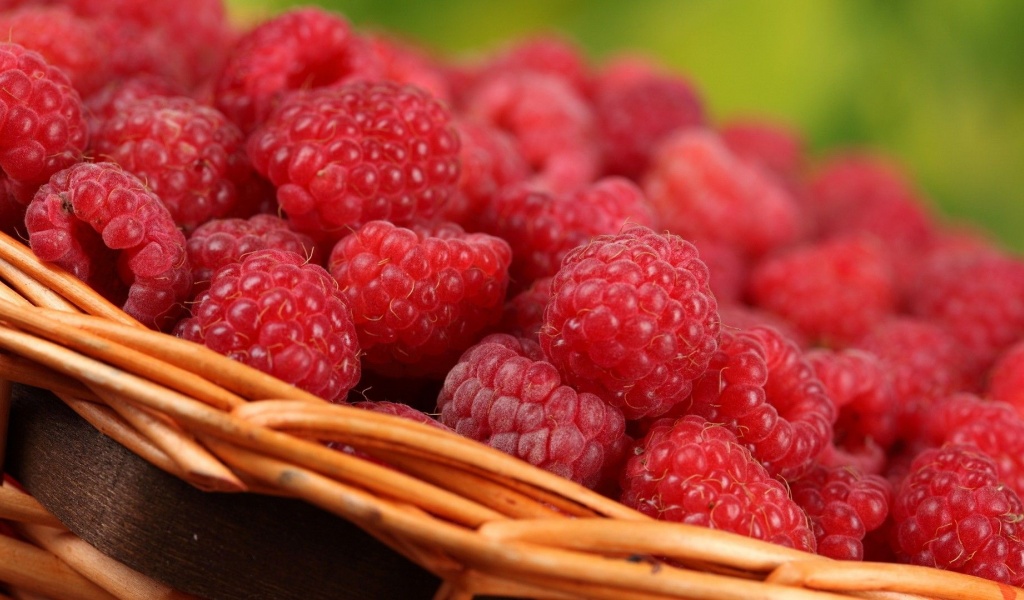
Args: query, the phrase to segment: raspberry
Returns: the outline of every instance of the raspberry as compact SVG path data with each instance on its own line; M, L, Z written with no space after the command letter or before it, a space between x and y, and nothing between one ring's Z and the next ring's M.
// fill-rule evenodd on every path
M397 402L383 401L361 401L350 404L354 407L381 414L386 414L403 418L443 430L452 432L451 428L445 425L433 417L409 405Z
M842 347L862 337L874 324L895 313L897 306L897 294L895 273L885 246L874 238L866 235L850 235L795 246L763 259L752 268L749 284L750 297L754 304L778 314L796 326L808 338L822 345Z
M260 124L287 93L296 90L335 85L363 77L373 79L380 75L381 68L376 57L363 39L354 34L348 21L340 15L314 7L300 7L283 12L262 22L244 35L232 46L215 84L214 95L215 106L247 133Z
M226 356L270 374L329 401L342 402L360 377L359 346L351 314L330 274L321 266L305 263L305 258L293 252L267 249L250 253L242 261L228 264L215 272L208 290L199 295L193 307L192 316L181 321L175 331L178 336L204 345Z
M670 134L680 129L706 126L707 120L703 103L692 83L679 76L663 72L654 66L634 59L616 58L606 65L596 77L592 87L591 98L596 116L606 173L623 176L637 180L645 173L651 163L651 156L658 144Z
M717 347L720 327L716 301L708 286L709 272L692 244L673 234L660 234L636 224L617 234L594 237L589 244L570 250L553 280L551 296L539 338L546 357L556 366L570 384L580 390L594 393L622 410L628 419L661 415L689 395L693 380L703 373Z
M965 369L972 382L981 378L1002 351L1024 336L1024 260L1018 257L991 251L973 251L964 252L949 251L933 253L925 262L908 292L909 312L946 328L964 350Z
M78 15L66 6L44 6L30 5L20 8L0 13L0 31L8 33L6 41L16 43L41 54L49 64L58 68L65 74L74 88L85 98L108 82L113 76L105 55L109 50L95 23Z
M514 289L524 289L537 278L554 276L567 252L598 235L617 233L627 223L651 226L653 219L645 197L636 185L624 178L612 177L602 179L571 193L557 194L535 189L526 184L507 187L493 197L479 217L481 230L505 239L512 247L513 259L510 271Z
M457 190L459 141L446 106L419 89L390 82L363 81L296 94L287 97L249 139L249 152L256 169L278 187L277 196L281 207L298 229L308 233L325 232L337 239L350 228L374 220L388 220L400 226L438 215Z
M1024 417L1024 340L1012 345L1001 353L994 363L988 375L985 387L986 396L994 400L1003 401L1013 406Z
M47 63L41 55L15 43L0 43L0 86L5 92L0 98L0 112L5 116L0 129L0 168L12 182L27 187L18 196L20 201L27 203L36 187L46 182L53 174L80 161L87 143L88 133L82 114L82 100L61 69Z
M712 422L725 424L772 475L782 474L787 477L800 474L832 439L836 411L834 403L799 348L776 331L769 328L754 328L746 331L723 331L719 348L712 358L706 372L694 382L688 411Z
M515 295L506 302L499 330L517 337L526 338L535 341L539 341L539 333L544 321L544 312L551 297L551 288L553 277L543 277L533 281L529 287Z
M160 201L139 179L112 163L79 163L55 174L48 183L40 187L27 209L26 224L31 248L41 260L57 263L122 307L127 313L149 327L164 330L175 321L191 286L191 276L185 248L185 237L176 227L168 211Z
M105 121L120 114L125 108L138 100L154 97L174 97L186 95L185 89L168 78L150 74L141 74L113 81L85 98L85 108L90 134L94 136Z
M625 422L622 413L592 394L577 391L564 384L555 367L544 360L536 343L504 334L492 334L468 349L448 374L438 398L439 420L459 433L588 487L593 488L616 473L621 456L629 441L624 432Z
M516 39L487 58L480 67L480 77L485 78L497 73L507 73L524 72L542 74L555 77L565 82L577 92L582 93L586 90L590 77L590 69L582 50L574 41L552 34L542 34Z
M796 202L789 192L759 169L748 164L730 152L715 132L692 128L673 132L657 147L651 159L651 166L642 180L643 188L651 202L660 226L686 238L707 239L732 245L750 257L756 257L796 241L801 235L802 215Z
M757 327L768 327L777 331L785 338L800 348L809 348L811 344L804 334L779 315L748 304L729 302L719 303L719 310L723 330L741 331Z
M704 239L689 239L698 249L702 259L708 266L711 276L710 287L720 304L735 303L743 303L749 278L750 262L741 250L729 244L719 241Z
M793 499L808 515L816 540L818 554L841 560L864 560L863 541L866 533L878 529L888 517L893 488L885 478L875 475L865 475L854 468L846 467L831 468L816 465L800 477L788 482Z
M531 71L498 72L486 78L467 98L464 114L487 122L509 133L515 139L517 150L534 172L530 181L541 188L556 193L568 192L593 181L599 173L600 158L596 148L597 137L592 110L581 94L559 77Z
M256 176L245 153L245 137L239 129L217 110L200 104L188 97L154 96L122 104L118 113L101 124L92 139L92 149L99 158L117 163L144 180L169 209L176 223L187 232L211 219L237 214L251 214L254 210L245 206L255 202L247 196Z
M322 253L310 237L292 230L286 221L274 215L259 214L246 219L237 218L213 219L196 228L188 237L186 246L193 276L192 298L207 288L214 272L223 266L240 260L246 255L258 250L271 249L294 252L314 264L321 264Z
M720 126L719 133L727 148L737 156L766 170L787 185L795 185L802 176L805 161L804 142L799 132L789 125L764 118L750 117L733 119Z
M1024 507L1017 493L1002 485L992 460L972 446L950 445L923 451L913 460L909 473L897 490L892 508L895 530L894 550L901 562L960 572L1016 586L1024 585L1024 533L1020 530L1024 517Z
M440 64L423 49L400 40L378 33L364 36L365 42L381 66L381 74L380 78L414 86L427 92L439 100L450 104L452 94L447 78Z
M765 470L727 428L710 423L697 416L689 415L676 420L661 419L635 447L624 468L622 502L654 518L719 529L807 551L815 551L815 540L803 510L793 501L784 485Z
M482 233L468 234L454 224L444 224L428 227L403 228L384 221L371 221L339 241L333 248L328 261L330 271L340 284L343 296L351 306L367 369L394 375L443 377L463 352L500 319L508 283L508 269L512 253L504 240Z

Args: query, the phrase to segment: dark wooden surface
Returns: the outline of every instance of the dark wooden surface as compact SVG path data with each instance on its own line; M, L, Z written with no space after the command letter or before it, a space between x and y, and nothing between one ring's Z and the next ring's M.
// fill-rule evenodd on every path
M108 555L175 588L212 600L254 599L353 600L430 598L440 584L433 576L346 521L300 501L252 494L214 494L200 491L155 468L94 429L50 393L16 385L11 411L6 469L70 529Z

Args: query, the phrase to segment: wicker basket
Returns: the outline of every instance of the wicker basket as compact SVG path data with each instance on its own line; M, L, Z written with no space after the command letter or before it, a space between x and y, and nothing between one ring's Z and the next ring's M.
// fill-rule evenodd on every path
M480 595L552 599L783 598L1024 598L1023 590L972 577L928 568L891 564L836 561L724 532L652 520L605 497L476 442L399 418L327 403L278 380L191 343L145 329L68 274L40 262L20 243L5 235L0 244L0 378L50 390L98 429L152 464L203 490L291 496L349 521L442 579L437 600L467 599ZM29 543L0 536L0 581L54 598L171 598L185 595L88 550L67 550L83 546L35 501L7 485L0 489L0 518L15 523ZM325 440L345 443L378 460L370 461L326 448ZM75 595L76 588L96 595Z

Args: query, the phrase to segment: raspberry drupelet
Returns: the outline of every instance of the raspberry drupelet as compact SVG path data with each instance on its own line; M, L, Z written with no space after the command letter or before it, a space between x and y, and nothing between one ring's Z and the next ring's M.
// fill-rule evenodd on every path
M625 420L621 412L590 393L578 392L565 384L555 368L545 360L535 342L505 334L491 334L468 349L448 374L438 398L437 408L441 422L462 435L487 444L539 467L591 488L615 478L624 451L629 441L625 434Z
M646 227L633 225L616 234L599 236L567 253L552 283L551 298L546 309L539 339L546 357L558 368L567 381L581 391L592 392L622 410L628 419L661 415L690 394L693 380L703 374L718 345L720 326L716 300L708 287L709 274L694 245L675 235L657 233Z
M328 259L329 270L341 286L341 293L351 307L367 369L395 376L418 376L442 378L467 348L477 341L482 333L500 320L508 286L508 269L512 256L508 244L499 238L481 233L466 233L457 225L446 223L406 228L384 221L370 221L340 240L333 248Z
M621 502L651 517L718 529L806 551L815 551L815 538L804 512L792 499L784 484L770 475L728 429L695 415L688 415L676 420L662 419L654 423L643 439L636 443L623 471Z
M41 186L29 205L25 216L31 249L42 260L57 263L124 308L125 312L152 328L166 330L176 321L191 287L191 274L186 252L184 235L176 226L166 207L138 178L113 163L79 163L55 174L46 185Z
M342 298L336 282L323 267L305 262L305 257L289 251L266 249L250 253L241 261L228 264L215 272L208 290L200 294L194 303L192 315L179 323L175 331L179 337L199 343L226 356L270 374L329 401L343 402L360 377L359 346L350 310Z
M442 103L418 88L385 81L359 81L348 84L295 93L286 98L249 139L248 151L255 168L276 186L278 202L296 228L307 233L337 239L358 225L375 220L387 220L402 226L439 216L457 191L459 175L459 138L451 122L451 113Z
M1024 585L1024 505L1016 492L1001 484L994 461L973 446L950 445L923 451L912 461L909 472L896 491L892 512L895 530L894 549L901 562L950 570L1016 586Z

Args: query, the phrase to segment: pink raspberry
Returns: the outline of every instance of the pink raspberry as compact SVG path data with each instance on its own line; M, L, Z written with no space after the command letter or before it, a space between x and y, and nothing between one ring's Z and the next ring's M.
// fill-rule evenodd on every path
M864 560L863 540L866 534L881 527L888 516L893 491L892 486L885 478L877 475L863 474L855 468L814 465L810 471L788 483L793 499L808 515L816 540L818 554L841 560Z
M758 168L747 163L728 150L718 135L708 130L691 128L672 133L657 147L651 159L651 166L642 180L643 188L651 202L660 227L687 238L720 241L740 249L749 257L756 257L797 241L802 234L802 215L797 203L788 191Z
M1008 402L1024 417L1024 340L1010 346L998 356L988 374L985 386L986 396L994 400Z
M467 98L464 113L471 118L480 119L505 131L513 137L518 151L534 172L530 182L555 193L569 192L592 181L599 175L600 158L596 146L597 139L593 113L590 106L578 91L558 77L531 71L497 72L486 78Z
M335 282L322 266L305 263L305 258L293 252L268 249L249 253L242 261L228 264L215 272L208 290L199 295L193 307L192 316L182 320L175 331L180 337L202 344L226 356L270 374L329 401L342 402L360 377L359 345L351 314Z
M15 43L0 43L0 86L5 92L0 98L0 112L5 116L0 128L0 168L13 183L25 186L18 195L20 201L27 203L38 185L45 183L53 174L82 160L88 137L88 133L82 112L81 98L61 69L47 63L40 54Z
M661 415L690 394L692 382L704 372L718 345L720 323L716 301L709 287L707 266L699 259L696 247L678 236L658 233L637 224L617 234L599 236L567 253L552 283L552 290L539 340L546 356L573 387L596 394L612 405L621 408L628 419Z
M379 33L369 33L364 35L364 40L372 54L380 64L381 72L380 78L414 86L427 92L437 99L450 104L452 99L452 94L447 77L439 60L429 54L427 50L403 40Z
M624 178L610 176L569 193L557 194L533 188L526 184L510 186L496 194L485 207L478 220L481 230L505 239L512 248L513 260L510 272L514 289L521 290L540 277L553 276L558 270L565 255L574 248L590 241L594 236L618 233L627 223L650 226L654 223L650 208L641 190L634 183Z
M258 214L247 219L237 218L213 219L196 228L188 237L186 246L193 275L192 298L207 288L215 271L228 264L239 261L245 256L258 250L271 249L294 252L313 264L321 264L323 253L310 237L292 230L287 221L274 215Z
M766 471L728 428L708 422L694 414L676 420L664 419L658 421L634 447L623 472L622 502L654 518L714 528L807 551L815 551L815 539L803 510L792 500L786 487Z
M1024 337L1024 259L995 251L934 252L922 266L908 293L909 312L946 328L964 350L965 369L972 382L979 381L1002 351Z
M712 358L707 371L694 382L688 412L715 423L721 423L731 430L772 475L799 476L831 441L836 413L834 402L799 348L776 331L769 328L755 328L744 331L723 330L719 348Z
M453 223L407 229L384 221L370 221L334 245L328 261L330 271L341 286L342 295L351 306L367 369L394 375L443 377L463 352L500 319L507 289L511 252L504 240L482 233L466 233Z
M553 277L543 277L533 281L528 288L516 294L506 302L499 330L517 337L526 338L537 341L544 321L544 312L551 297Z
M733 118L719 127L719 134L727 147L737 156L766 170L788 185L795 185L803 175L805 164L805 144L800 132L790 125L769 119L756 117Z
M504 334L492 334L468 349L448 374L438 399L439 420L462 435L489 445L544 469L591 488L614 476L629 440L625 434L625 420L621 412L590 393L578 392L564 383L554 366L545 361L536 343Z
M262 122L287 93L296 90L335 85L361 78L373 79L380 75L382 67L364 40L354 33L348 21L342 15L314 7L297 7L281 13L260 23L237 40L228 53L224 67L218 76L214 92L215 106L247 133Z
M753 267L749 282L750 297L754 304L777 314L793 324L810 339L827 346L839 347L847 345L863 336L874 324L895 313L897 306L897 292L896 275L885 246L873 237L866 235L849 235L795 246L763 259Z
M894 549L901 562L960 572L1016 586L1024 585L1024 533L1021 529L1024 518L1024 507L1017 493L1002 484L992 460L972 446L950 445L921 452L912 462L909 473L897 490L892 510L895 527Z
M96 130L91 145L96 156L117 163L145 181L169 209L178 226L188 232L210 219L253 214L257 200L250 197L257 177L246 155L245 138L240 129L214 108L202 105L188 97L153 96L121 105L117 114L103 122Z
M25 216L31 249L42 260L58 264L122 307L130 315L149 327L164 330L175 322L191 287L191 273L185 249L185 237L175 225L168 210L141 180L112 163L79 163L55 174L48 183L41 186L29 205Z
M299 230L312 234L338 238L353 227L374 220L388 220L401 226L438 216L456 192L459 174L459 140L447 107L420 89L385 81L359 81L354 83L293 94L284 100L249 139L249 153L256 169L276 185L280 206Z
M638 180L650 166L652 154L659 143L672 133L685 128L704 127L707 123L704 104L695 87L683 77L665 72L650 64L626 57L617 57L607 64L597 75L591 87L591 98L596 116L604 162L605 172Z

